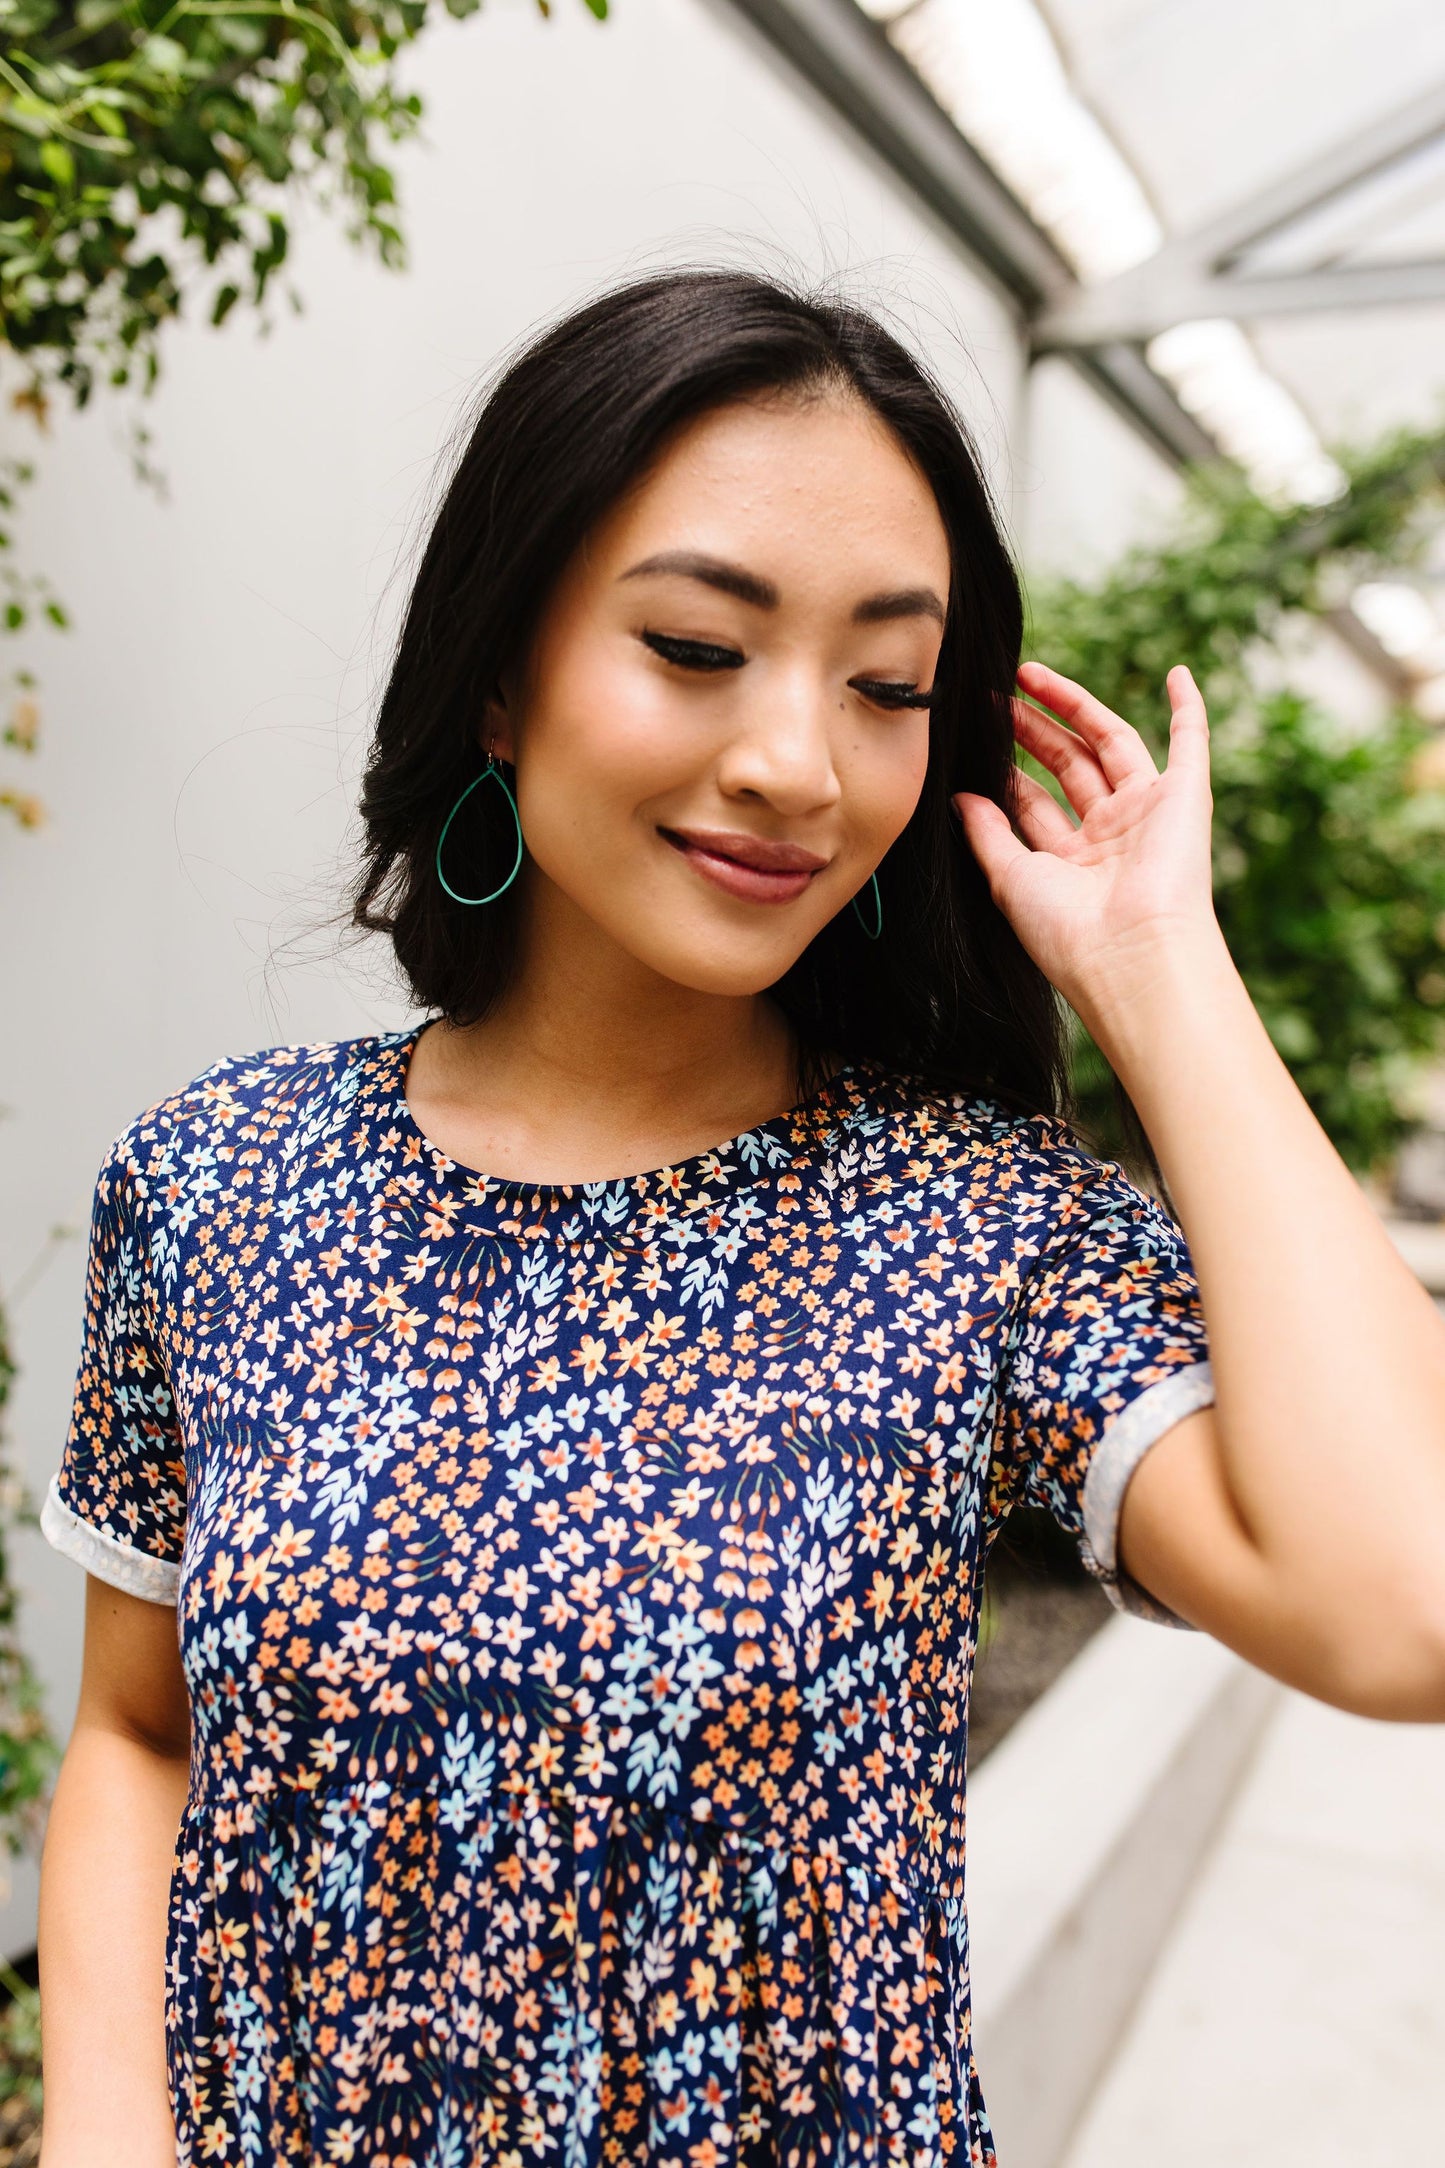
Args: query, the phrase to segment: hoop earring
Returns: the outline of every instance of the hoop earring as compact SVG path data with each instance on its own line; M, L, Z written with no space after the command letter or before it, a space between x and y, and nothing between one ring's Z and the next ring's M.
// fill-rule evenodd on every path
M878 881L876 873L869 877L876 920L874 926L870 927L861 909L856 895L851 902L851 906L866 937L876 942L881 936L883 923L883 911Z
M493 755L489 751L487 767L464 788L449 812L438 840L435 856L435 867L438 880L447 895L460 904L471 907L485 905L497 900L513 883L522 864L524 845L520 819L514 795ZM512 869L499 887L484 896L466 897L451 887L442 868L442 850L452 823L465 800L488 779L493 779L501 788L507 800L516 829L516 856Z

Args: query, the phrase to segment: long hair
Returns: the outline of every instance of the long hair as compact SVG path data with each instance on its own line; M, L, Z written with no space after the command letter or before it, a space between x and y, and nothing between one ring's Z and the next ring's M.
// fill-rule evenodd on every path
M883 938L868 942L847 909L825 926L771 992L808 1049L872 1059L943 1088L982 1092L1026 1113L1067 1111L1067 1066L1061 1005L994 902L949 801L962 788L1016 811L1011 704L1023 623L1019 583L965 422L924 366L871 315L842 299L801 294L760 276L699 269L647 276L601 294L544 331L513 358L480 404L424 546L379 712L363 786L364 859L353 900L356 924L387 933L417 1004L462 1024L483 1016L507 983L517 948L516 890L481 912L460 907L440 888L433 859L446 815L479 768L478 721L489 694L526 652L561 574L593 526L654 463L680 427L723 405L753 396L847 389L881 418L930 483L949 542L951 593L934 686L926 776L915 812L878 869ZM512 861L516 839L501 792L474 792L448 837L448 853L481 893L496 885Z

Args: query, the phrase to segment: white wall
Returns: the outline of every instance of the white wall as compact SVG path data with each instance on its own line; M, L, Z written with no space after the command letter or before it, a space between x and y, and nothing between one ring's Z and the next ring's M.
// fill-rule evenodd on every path
M978 423L997 487L1009 497L1004 447L1018 401L1020 358L1008 316L932 225L717 0L614 0L613 20L599 27L576 0L557 0L546 24L528 0L491 0L464 25L439 16L409 65L427 106L426 140L397 154L412 264L404 276L385 274L318 217L305 220L295 265L308 308L262 341L238 314L223 333L182 326L166 339L164 383L148 414L172 494L162 506L132 481L114 404L56 418L23 523L26 560L50 573L74 613L74 632L35 641L45 720L40 758L7 770L42 795L51 818L40 834L0 841L0 1105L0 1287L23 1290L11 1318L21 1377L11 1408L11 1447L37 1500L61 1452L78 1337L84 1229L95 1170L109 1140L141 1107L226 1051L389 1026L403 1014L382 983L309 939L309 961L274 957L277 947L335 908L360 743L437 451L477 373L532 325L612 274L679 257L793 261L852 272L863 294L912 296L906 315ZM27 1643L39 1658L62 1736L75 1706L84 1579L29 1533L17 1541ZM0 1951L33 1941L33 1877L22 1871L0 1923Z
M1031 571L1086 578L1105 569L1130 542L1154 536L1184 500L1179 474L1064 360L1052 357L1041 360L1032 371L1024 427L1011 444L1016 512L1024 552Z

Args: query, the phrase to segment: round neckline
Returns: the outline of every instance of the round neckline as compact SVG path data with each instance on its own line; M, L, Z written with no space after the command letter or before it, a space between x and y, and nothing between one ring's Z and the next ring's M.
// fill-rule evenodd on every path
M465 1208L472 1225L480 1208L498 1231L514 1235L545 1232L606 1234L610 1241L646 1222L659 1231L664 1223L717 1208L727 1195L761 1186L783 1175L798 1176L825 1152L840 1130L865 1104L874 1063L846 1062L794 1105L765 1120L672 1163L592 1181L564 1183L498 1175L462 1164L426 1135L412 1111L405 1088L412 1055L426 1022L386 1035L371 1044L382 1059L376 1084L404 1163L426 1172L433 1201L445 1196Z

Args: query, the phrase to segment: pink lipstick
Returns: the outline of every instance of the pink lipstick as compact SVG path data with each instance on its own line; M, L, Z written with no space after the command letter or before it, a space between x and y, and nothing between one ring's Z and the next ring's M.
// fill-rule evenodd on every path
M802 894L815 874L830 861L795 844L767 841L743 832L662 828L658 832L703 876L725 892L745 901L785 904Z

